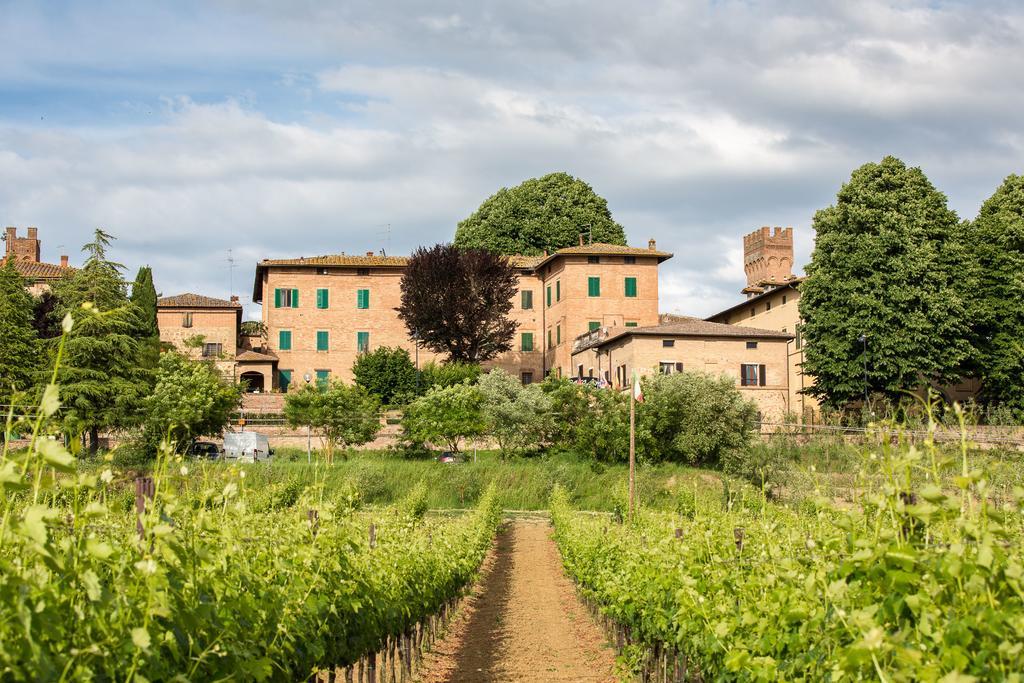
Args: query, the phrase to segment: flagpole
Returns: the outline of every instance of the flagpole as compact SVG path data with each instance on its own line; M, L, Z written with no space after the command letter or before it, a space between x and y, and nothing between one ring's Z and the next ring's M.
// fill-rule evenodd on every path
M628 495L628 516L632 522L634 510L635 476L635 415L636 393L636 374L634 370L633 377L633 381L629 391L630 397L630 422L629 445L629 472Z

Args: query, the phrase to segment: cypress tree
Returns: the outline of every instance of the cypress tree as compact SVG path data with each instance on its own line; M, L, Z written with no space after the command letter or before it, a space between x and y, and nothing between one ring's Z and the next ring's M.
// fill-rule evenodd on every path
M908 168L901 160L888 156L879 163L868 163L856 170L839 191L836 204L816 212L813 224L818 236L806 280L801 286L800 311L804 320L803 335L806 343L804 371L816 380L808 392L832 406L842 406L863 396L866 390L897 398L902 390L914 389L931 382L941 385L954 380L971 354L962 281L966 267L965 230L943 194L936 190L919 168Z
M40 365L38 338L33 323L34 300L26 289L26 282L16 270L12 259L5 259L0 266L0 341L0 403L9 403L14 393L30 389L34 383L35 371Z
M139 318L137 337L140 343L141 364L147 368L155 368L159 359L160 343L157 319L157 300L158 296L154 286L151 267L143 266L138 271L131 292L130 300L138 308Z
M977 355L972 367L982 382L980 398L985 402L1005 405L1024 416L1024 273L1024 176L1010 175L982 206L970 229L975 262L972 303L972 339Z

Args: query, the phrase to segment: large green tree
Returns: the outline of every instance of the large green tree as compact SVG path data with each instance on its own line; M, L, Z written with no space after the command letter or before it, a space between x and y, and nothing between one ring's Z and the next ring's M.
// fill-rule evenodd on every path
M154 389L143 402L147 440L150 445L157 445L161 439L168 438L173 446L180 450L187 446L192 438L202 436L219 436L229 421L231 413L237 408L241 395L241 387L225 380L211 361L193 360L179 353L171 351L160 355Z
M359 354L352 369L356 384L378 398L384 406L398 405L403 404L414 398L417 392L417 372L408 351L400 347L381 346L370 352Z
M140 354L141 363L146 367L155 367L159 361L160 344L159 331L157 319L157 302L158 296L154 286L151 267L143 266L138 271L131 290L130 301L137 307L139 316L137 337L141 343Z
M93 241L82 247L88 258L82 268L57 282L53 287L58 303L54 311L58 320L70 313L75 324L67 337L58 377L67 430L88 432L90 451L98 449L99 430L123 428L136 424L140 417L142 402L152 384L152 373L140 365L140 345L136 335L140 317L138 308L127 299L127 284L122 276L123 267L107 258L107 253L112 237L97 228Z
M595 242L626 244L623 227L614 221L605 199L596 194L589 184L564 172L558 172L527 180L514 188L503 188L483 202L473 214L458 224L454 244L461 248L476 247L508 255L519 254L534 255L576 245L582 233Z
M809 392L831 406L842 406L864 395L865 389L892 397L928 382L945 383L954 379L970 355L967 314L962 281L967 265L964 228L946 200L919 168L911 168L892 156L858 168L840 190L835 204L815 213L816 245L801 290L800 306L806 350L803 370L815 380Z
M34 373L40 364L38 339L33 323L34 300L25 289L26 283L14 267L13 259L5 259L0 265L0 404L8 403L14 392L28 390L34 383Z
M982 382L982 399L990 403L1005 404L1019 413L1024 413L1024 284L1024 176L1010 175L996 191L982 206L970 229L972 252L975 258L971 303L973 328L972 339L976 352L973 369Z

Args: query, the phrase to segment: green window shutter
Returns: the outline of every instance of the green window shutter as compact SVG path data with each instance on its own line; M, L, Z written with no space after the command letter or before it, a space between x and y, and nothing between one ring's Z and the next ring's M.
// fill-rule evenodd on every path
M637 297L637 281L635 277L625 277L625 297Z
M317 331L317 351L329 351L329 332L325 330Z
M279 370L279 386L282 392L286 392L291 383L292 375L292 370Z
M556 325L556 342L557 344L561 344L561 329L560 325Z
M560 301L561 297L560 279L559 281L556 281L556 295L555 297L556 301Z
M291 331L285 330L281 330L279 333L279 350L286 351L291 350L292 339L292 335Z
M549 328L547 331L547 345L549 349L554 347L553 341L552 330Z
M523 290L521 293L521 306L523 310L529 310L533 308L532 301L532 291L527 290Z
M292 295L291 308L299 308L299 289L292 289Z
M281 288L275 288L274 293L274 308L281 308Z
M552 290L550 284L546 290L546 303L549 308L552 304Z
M322 389L326 389L329 383L330 375L330 370L316 370L316 383L318 388Z
M626 322L624 327L637 327L638 323L634 321L630 322Z
M357 292L357 309L369 309L369 296L370 292L369 289L358 289Z
M369 351L369 332L357 332L357 351L361 353Z
M317 291L317 309L325 309L329 308L329 290L325 288L318 288Z
M600 277L588 277L588 296L593 297L600 297Z
M601 326L599 321L589 321L588 324L588 328L591 332L596 330L600 328L600 326Z
M521 333L521 350L525 352L533 351L533 333Z

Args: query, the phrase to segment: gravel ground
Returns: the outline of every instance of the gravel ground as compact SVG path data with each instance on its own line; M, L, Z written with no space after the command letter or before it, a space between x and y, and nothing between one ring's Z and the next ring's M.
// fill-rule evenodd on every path
M500 531L494 548L485 562L479 583L464 602L446 635L426 658L420 679L424 683L449 683L573 681L603 683L616 681L614 652L595 623L577 598L573 585L563 573L558 550L551 537L551 528L546 520L522 519L510 522Z

